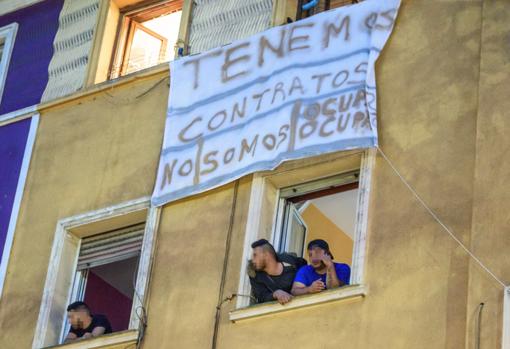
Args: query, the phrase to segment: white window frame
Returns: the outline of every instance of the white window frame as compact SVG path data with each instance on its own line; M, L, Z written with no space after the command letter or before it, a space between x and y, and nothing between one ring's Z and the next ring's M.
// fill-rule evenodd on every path
M58 221L55 234L37 323L32 348L37 349L60 344L65 332L67 320L66 308L77 288L73 287L76 274L81 238L71 231L90 225L97 224L110 219L121 219L132 214L146 213L144 236L140 256L137 276L129 325L129 330L139 331L140 321L136 311L141 307L145 307L150 271L155 248L156 233L160 214L160 208L150 206L150 197L145 197L98 210L66 218ZM117 336L116 340L122 342L127 339L123 337L133 337L132 333L127 332L125 336Z
M357 214L355 226L355 237L351 273L351 285L358 285L354 287L346 287L340 294L333 294L329 292L323 292L312 297L305 297L297 302L300 296L285 306L270 303L265 310L259 306L250 308L250 298L242 295L250 295L251 289L249 278L246 272L248 261L251 257L251 243L261 237L260 219L263 205L268 203L264 201L266 180L272 173L259 173L254 175L252 185L246 228L238 291L241 296L237 297L236 310L230 313L230 320L235 321L294 308L325 302L330 300L364 296L366 288L363 284L364 278L368 217L369 198L371 189L372 176L377 152L373 147L362 151L358 191ZM274 244L278 223L278 200L276 200L274 210L275 214L271 240Z
M4 47L0 61L0 102L1 104L6 79L14 45L14 43L18 28L18 23L15 22L0 28L0 37L5 39Z
M83 301L84 298L88 280L89 269L79 270L81 271L76 270L73 280L71 295L69 299L68 303L71 303L75 301ZM62 342L64 341L70 329L70 324L67 320L62 328L62 330L59 341ZM132 311L130 317L130 322L133 317L133 312L136 312L136 308L132 308ZM135 299L139 301L136 293L133 296L133 307ZM140 265L141 254L141 250L139 256L139 263ZM78 250L78 255L80 254L81 244ZM131 328L131 324L129 329L134 329L136 328ZM144 235L145 233L145 227L144 229ZM138 272L138 265L137 270Z
M15 230L19 214L20 207L23 196L25 185L33 149L36 137L37 130L39 122L39 113L31 116L30 126L27 138L19 176L10 218L9 221L5 242L3 248L2 257L0 261L0 299L2 298L3 288L7 272L7 268L11 250L13 243ZM20 120L12 120L12 124ZM4 126L0 122L0 127Z

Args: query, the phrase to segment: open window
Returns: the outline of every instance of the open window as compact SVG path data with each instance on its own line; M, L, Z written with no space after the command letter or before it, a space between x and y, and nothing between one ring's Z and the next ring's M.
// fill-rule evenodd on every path
M63 343L70 329L66 309L68 305L76 301L83 301L89 305L92 314L103 315L108 319L114 333L101 336L88 341L87 348L97 348L120 343L127 345L136 344L139 332L145 325L144 313L151 262L154 251L155 233L160 212L158 208L150 208L149 198L143 198L62 219L57 224L37 325L32 348L38 349Z
M77 301L84 301L90 308L93 314L100 314L106 316L112 327L113 332L128 330L135 294L136 276L143 242L144 224L137 224L129 227L83 238L81 242L73 289L73 295L70 303ZM67 336L69 328L68 323L62 336Z
M373 149L342 152L288 162L271 171L255 174L252 185L245 237L236 309L230 313L230 320L237 321L319 303L364 296L366 291L363 281L363 276L368 218L368 207L371 179L376 154ZM247 269L251 255L251 243L261 238L268 239L279 252L290 252L307 259L306 247L309 241L320 238L328 242L335 262L348 264L351 268L350 286L325 291L315 294L296 297L284 306L274 302L265 303L260 306L250 306L251 289Z
M357 170L334 176L281 189L279 197L276 231L274 240L279 252L290 252L307 259L306 247L309 242L316 239L322 239L328 241L332 253L335 257L335 261L351 265L355 229L359 179L359 171Z
M114 57L110 71L110 79L125 75L169 61L175 57L181 19L183 0L173 0L171 1L145 2L140 6L130 6L120 10L120 22L116 44Z

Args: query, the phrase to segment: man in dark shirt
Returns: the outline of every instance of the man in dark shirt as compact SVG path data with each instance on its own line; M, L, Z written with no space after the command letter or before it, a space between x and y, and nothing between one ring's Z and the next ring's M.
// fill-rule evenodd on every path
M251 246L253 248L251 266L254 270L249 271L250 281L252 288L252 292L258 303L262 303L277 300L280 304L284 304L288 302L292 299L291 290L295 275L300 266L306 264L306 260L287 254L281 254L277 255L272 245L264 238L253 243Z
M88 306L83 302L77 302L72 303L68 306L67 311L68 312L67 316L71 326L69 333L66 338L65 342L67 342L79 339L85 339L95 337L112 332L111 326L107 318L102 315L92 315Z

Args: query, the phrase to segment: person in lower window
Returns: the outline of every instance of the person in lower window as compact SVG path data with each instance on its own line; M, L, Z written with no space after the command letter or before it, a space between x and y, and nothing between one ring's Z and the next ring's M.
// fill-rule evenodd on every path
M66 338L65 342L82 339L85 339L95 337L112 332L111 326L107 318L103 315L92 315L89 308L86 303L78 301L71 304L67 307L67 316L71 326L71 328Z
M324 240L320 239L316 239L309 242L307 247L310 264L300 268L296 275L291 292L293 296L320 292L326 289L331 289L349 284L350 276L350 269L349 265L341 263L337 263L333 261L334 258L330 251L328 243Z
M273 246L266 239L260 239L251 245L253 250L248 273L250 280L253 295L258 303L262 303L277 300L280 304L284 304L292 300L291 289L294 278L297 271L301 266L306 265L306 261L302 258L297 257L286 253L277 254Z

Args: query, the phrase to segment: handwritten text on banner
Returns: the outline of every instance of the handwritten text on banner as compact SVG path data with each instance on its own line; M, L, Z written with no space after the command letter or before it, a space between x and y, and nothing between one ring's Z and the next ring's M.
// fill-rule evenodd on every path
M158 205L216 187L255 171L272 169L285 160L301 158L336 151L377 145L376 112L376 99L374 63L392 31L400 0L368 0L356 5L341 7L286 25L277 27L217 49L171 62L171 86L163 146L152 203Z

